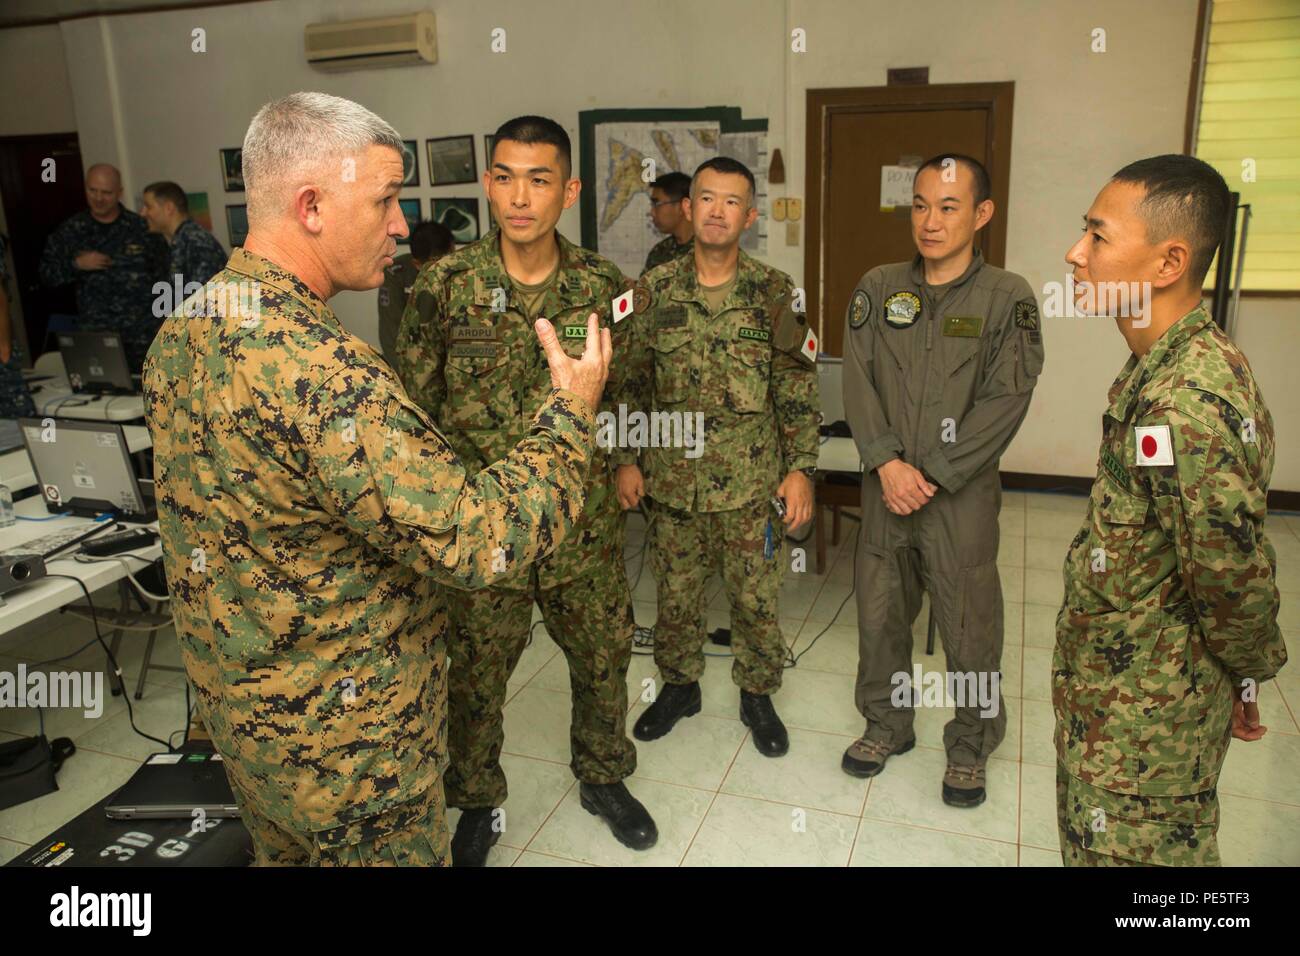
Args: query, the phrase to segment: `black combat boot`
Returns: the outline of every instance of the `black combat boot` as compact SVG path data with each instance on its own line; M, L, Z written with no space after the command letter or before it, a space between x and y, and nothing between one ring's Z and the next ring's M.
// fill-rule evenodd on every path
M611 784L595 784L580 782L579 794L582 807L592 814L600 816L610 827L615 837L624 845L636 850L645 850L655 845L658 836L657 827L644 807L628 790L623 782Z
M498 842L501 833L494 827L495 817L495 808L474 808L463 811L451 843L452 865L456 867L482 867L486 865L486 861L490 848Z
M789 740L787 731L775 710L769 695L750 693L741 689L740 718L745 725L750 727L755 745L760 753L769 757L778 757L787 753L789 748Z
M633 736L640 741L654 740L670 732L679 719L700 713L702 697L698 681L683 685L665 684L658 697L636 722L633 729Z

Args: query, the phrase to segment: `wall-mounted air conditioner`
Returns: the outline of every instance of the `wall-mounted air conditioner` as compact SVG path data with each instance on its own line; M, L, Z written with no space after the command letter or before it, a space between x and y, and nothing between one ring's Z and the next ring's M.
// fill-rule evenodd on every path
M330 72L416 64L434 64L437 60L435 16L431 11L381 18L310 24L305 28L305 51L309 64L318 69Z

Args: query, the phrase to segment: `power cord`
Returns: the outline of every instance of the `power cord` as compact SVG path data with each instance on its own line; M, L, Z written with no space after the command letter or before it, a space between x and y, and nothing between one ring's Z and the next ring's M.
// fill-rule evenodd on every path
M97 640L103 649L123 692L122 696L127 708L129 723L135 733L144 738L165 747L171 753L174 749L169 742L145 733L136 726L129 694L126 689L121 668L102 635L92 596L84 581L72 575L54 573L45 575L49 578L60 578L74 581L82 590L86 598Z
M129 557L141 562L150 567L156 560L130 552L123 552L117 555L101 556L94 556L81 553L54 559L59 561L70 557L79 563L100 563L108 561L115 561L123 565L125 576L140 595L147 600L164 603L171 601L169 595L158 595L149 591L135 578L130 566L125 559Z
M862 536L860 532L855 535L852 582L850 590L841 603L829 622L798 655L793 654L793 648L798 641L797 636L795 642L787 647L787 656L783 669L789 669L797 666L798 662L834 624L850 599L854 596L858 579L858 561L859 547ZM844 515L850 520L860 522L860 517L851 515Z

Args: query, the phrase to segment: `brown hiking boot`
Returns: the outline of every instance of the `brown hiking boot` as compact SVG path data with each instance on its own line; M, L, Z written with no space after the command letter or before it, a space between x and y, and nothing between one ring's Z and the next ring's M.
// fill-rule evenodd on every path
M888 758L893 755L906 753L915 746L915 738L898 747L893 747L878 740L864 736L855 741L846 750L843 756L841 765L844 772L859 778L870 778L881 772Z
M986 779L984 766L956 765L949 763L943 779L942 797L945 804L961 808L973 808L983 803L986 798Z

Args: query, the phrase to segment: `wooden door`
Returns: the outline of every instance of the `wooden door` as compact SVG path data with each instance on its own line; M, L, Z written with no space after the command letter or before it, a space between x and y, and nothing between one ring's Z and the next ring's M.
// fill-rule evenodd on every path
M854 286L865 272L879 264L909 260L917 253L911 238L910 207L881 211L881 166L916 165L941 152L965 153L982 160L990 171L995 218L977 237L977 246L992 265L1004 264L1013 83L812 90L808 92L807 194L808 216L805 274L809 316L821 332L823 352L842 356L844 315Z

